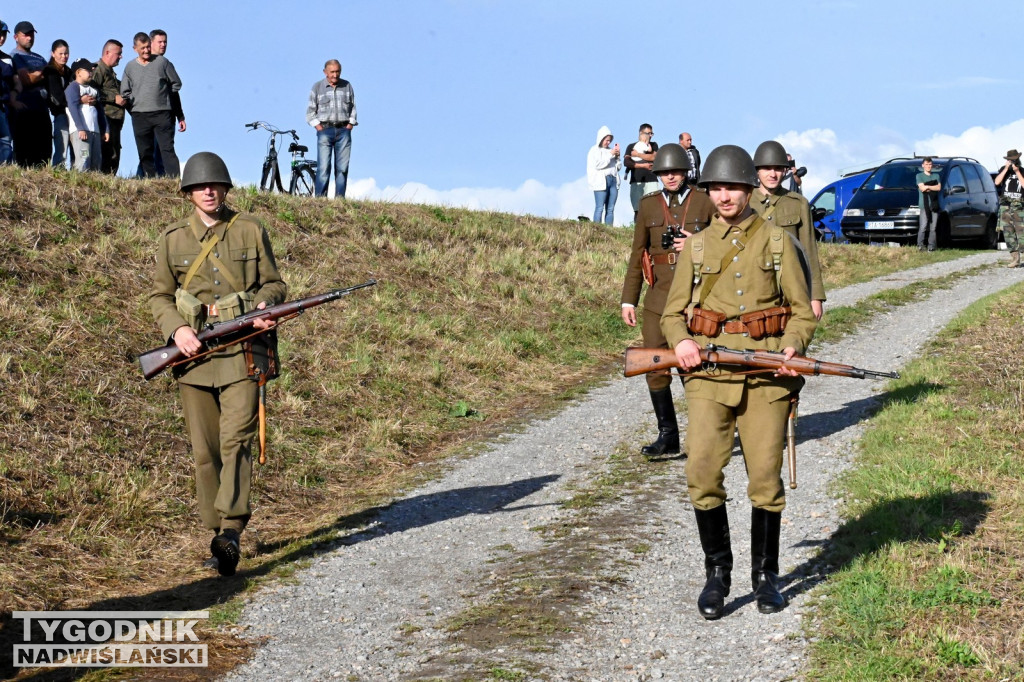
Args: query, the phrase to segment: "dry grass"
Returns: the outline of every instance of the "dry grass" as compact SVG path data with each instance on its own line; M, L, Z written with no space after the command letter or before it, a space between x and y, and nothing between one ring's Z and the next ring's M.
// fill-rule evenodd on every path
M287 574L290 565L364 523L373 506L425 473L413 464L433 461L607 375L624 346L636 337L619 320L618 299L630 234L601 226L435 207L268 196L237 188L228 198L231 206L258 215L267 225L292 298L376 277L381 284L289 323L282 331L283 376L270 387L269 464L258 469L251 532L246 534L244 569L236 579L220 580L199 569L209 541L195 513L190 455L173 381L166 377L143 382L133 356L161 342L146 305L155 243L163 226L189 212L170 181L144 181L3 167L0 172L0 388L0 669L6 673L12 609L195 609L211 607L229 624L236 606L219 607L265 576ZM830 269L858 276L842 263L874 248L823 248ZM226 635L211 645L232 652L237 645ZM865 260L875 268L881 260L873 254Z

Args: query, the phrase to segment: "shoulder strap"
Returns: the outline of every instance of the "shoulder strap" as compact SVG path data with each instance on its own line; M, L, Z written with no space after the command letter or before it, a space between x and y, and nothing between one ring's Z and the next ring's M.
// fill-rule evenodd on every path
M231 274L227 270L219 259L214 256L210 255L215 246L219 241L219 237L214 233L212 233L209 239L199 241L203 244L203 248L187 273L181 288L187 290L189 284L203 262L208 257L215 263L221 273L232 287L236 291L241 291L240 287ZM225 235L235 220L239 217L240 213L236 213L230 220L225 228ZM198 232L193 224L193 232Z
M745 244L738 239L734 238L732 240L733 248L728 251L722 260L718 272L707 275L701 288L704 295L708 294L713 288L728 265L736 255L745 249ZM746 233L748 243L758 231L765 223L762 217L756 218ZM704 296L697 298L694 302L695 305L699 305Z
M781 293L782 290L781 279L781 263L785 240L785 230L779 226L772 224L769 242L770 248L777 287Z

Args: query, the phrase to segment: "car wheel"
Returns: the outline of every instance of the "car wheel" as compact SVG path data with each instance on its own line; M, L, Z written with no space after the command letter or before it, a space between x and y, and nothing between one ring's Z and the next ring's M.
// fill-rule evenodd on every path
M978 241L979 248L991 250L998 248L998 235L996 229L996 216L991 216L986 225L985 231L982 236Z

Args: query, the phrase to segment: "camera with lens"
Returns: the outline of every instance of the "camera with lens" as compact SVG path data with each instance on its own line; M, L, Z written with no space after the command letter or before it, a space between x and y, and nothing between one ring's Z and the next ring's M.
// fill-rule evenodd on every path
M674 244L674 240L685 237L684 231L681 225L668 225L666 231L662 234L661 241L661 247L666 250L671 250Z

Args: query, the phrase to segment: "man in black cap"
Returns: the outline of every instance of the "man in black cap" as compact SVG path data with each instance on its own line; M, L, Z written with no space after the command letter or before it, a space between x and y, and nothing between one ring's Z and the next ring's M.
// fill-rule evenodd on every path
M19 164L26 167L48 164L52 149L52 130L45 89L46 81L43 71L47 64L46 59L31 50L34 44L36 30L31 22L21 21L15 27L15 40L17 44L12 56L14 68L18 76L22 90L11 99L12 116L10 121L12 130L15 158Z

